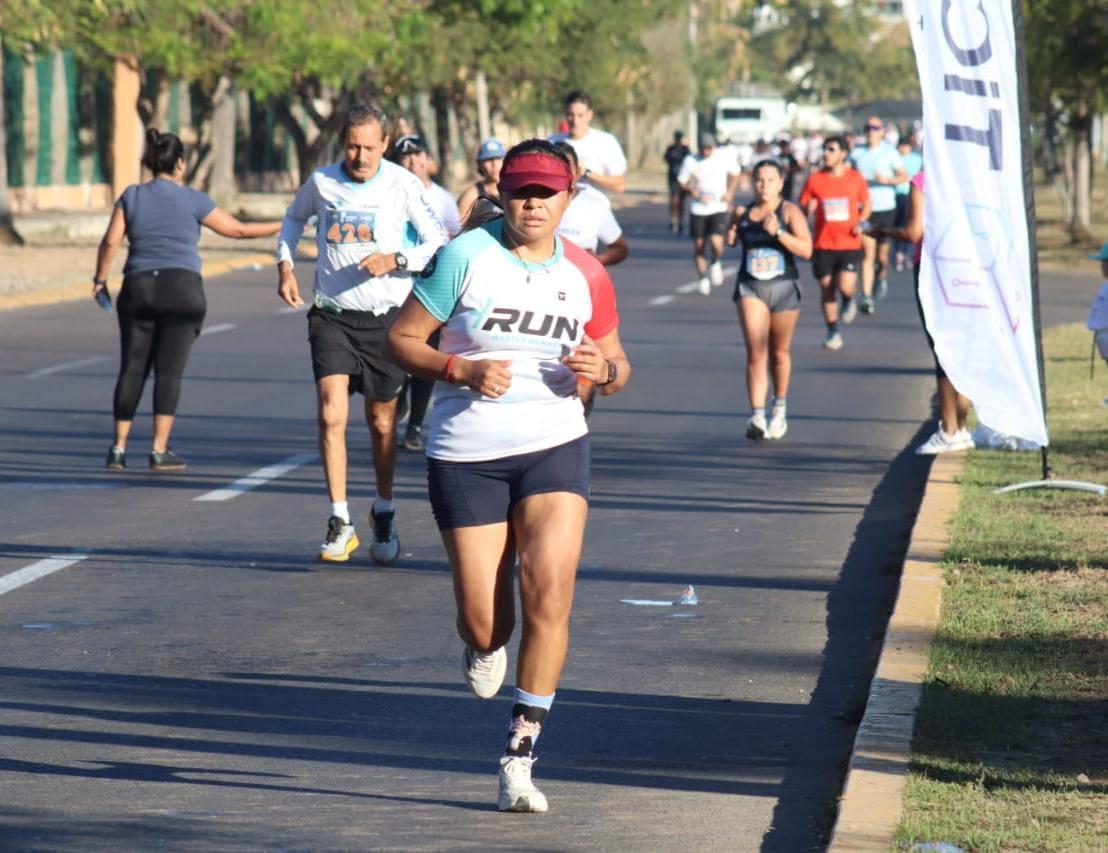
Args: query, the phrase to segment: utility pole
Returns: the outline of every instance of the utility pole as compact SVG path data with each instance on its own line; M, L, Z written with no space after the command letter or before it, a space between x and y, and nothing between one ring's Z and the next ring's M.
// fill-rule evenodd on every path
M695 59L697 50L699 9L695 0L691 0L688 4L688 35L690 60ZM688 132L689 146L695 150L698 137L698 118L696 108L696 100L699 81L694 78L692 100L688 109Z

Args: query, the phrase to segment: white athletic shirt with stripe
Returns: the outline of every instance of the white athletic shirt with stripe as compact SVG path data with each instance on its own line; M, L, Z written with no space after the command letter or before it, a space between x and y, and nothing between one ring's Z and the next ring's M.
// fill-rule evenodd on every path
M587 251L596 252L599 244L610 245L620 238L622 230L612 211L611 202L603 193L586 183L578 183L578 192L568 206L557 230L558 234L570 240Z
M284 218L278 241L277 260L292 262L295 249L310 218L316 216L318 258L313 289L345 309L381 314L402 303L411 289L412 274L421 270L447 239L442 224L429 203L420 180L398 165L383 160L373 178L361 183L348 178L341 164L332 164L316 170L297 193ZM356 265L370 254L402 251L408 261L408 269L374 278ZM413 230L416 237L405 239Z
M555 447L585 435L588 431L578 393L576 374L560 360L577 347L585 334L598 341L618 327L614 288L603 266L580 248L557 237L555 255L544 264L524 263L501 244L503 221L500 217L454 239L439 254L431 274L414 282L413 297L442 323L440 351L469 359L511 360L512 385L495 400L461 385L443 383L438 386L430 421L427 456L441 461L472 462L500 459Z

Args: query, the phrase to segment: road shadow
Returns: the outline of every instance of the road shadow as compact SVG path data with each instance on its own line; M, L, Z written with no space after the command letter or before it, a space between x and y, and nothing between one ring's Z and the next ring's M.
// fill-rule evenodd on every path
M813 774L805 760L791 760L784 778L770 829L763 838L762 851L820 850L826 847L837 811L837 804L857 727L863 715L870 684L899 582L899 576L932 459L915 455L914 448L931 430L930 423L922 426L905 448L894 458L877 485L857 527L837 582L833 586L827 599L827 635L819 678L804 711L803 737L793 756L815 753L833 757L840 771L830 776Z

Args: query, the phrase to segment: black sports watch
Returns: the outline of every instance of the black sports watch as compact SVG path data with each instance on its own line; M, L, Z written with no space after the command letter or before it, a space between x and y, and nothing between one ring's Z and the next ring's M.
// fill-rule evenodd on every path
M618 376L618 370L616 362L609 360L606 362L607 366L607 375L605 380L596 384L599 386L607 385L615 382Z
M405 255L397 251L394 256L397 268L402 271L407 270L408 266L408 260Z

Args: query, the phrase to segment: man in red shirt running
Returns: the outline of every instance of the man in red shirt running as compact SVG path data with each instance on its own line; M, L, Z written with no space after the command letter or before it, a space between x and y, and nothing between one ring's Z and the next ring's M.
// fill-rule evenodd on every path
M838 351L843 345L839 324L840 316L838 293L842 296L841 322L849 324L857 314L854 297L858 273L862 258L862 223L869 217L870 197L865 179L847 163L849 151L847 140L842 136L831 136L825 140L822 150L823 166L809 176L800 196L799 204L815 220L812 267L821 289L821 303L827 329L823 347Z

